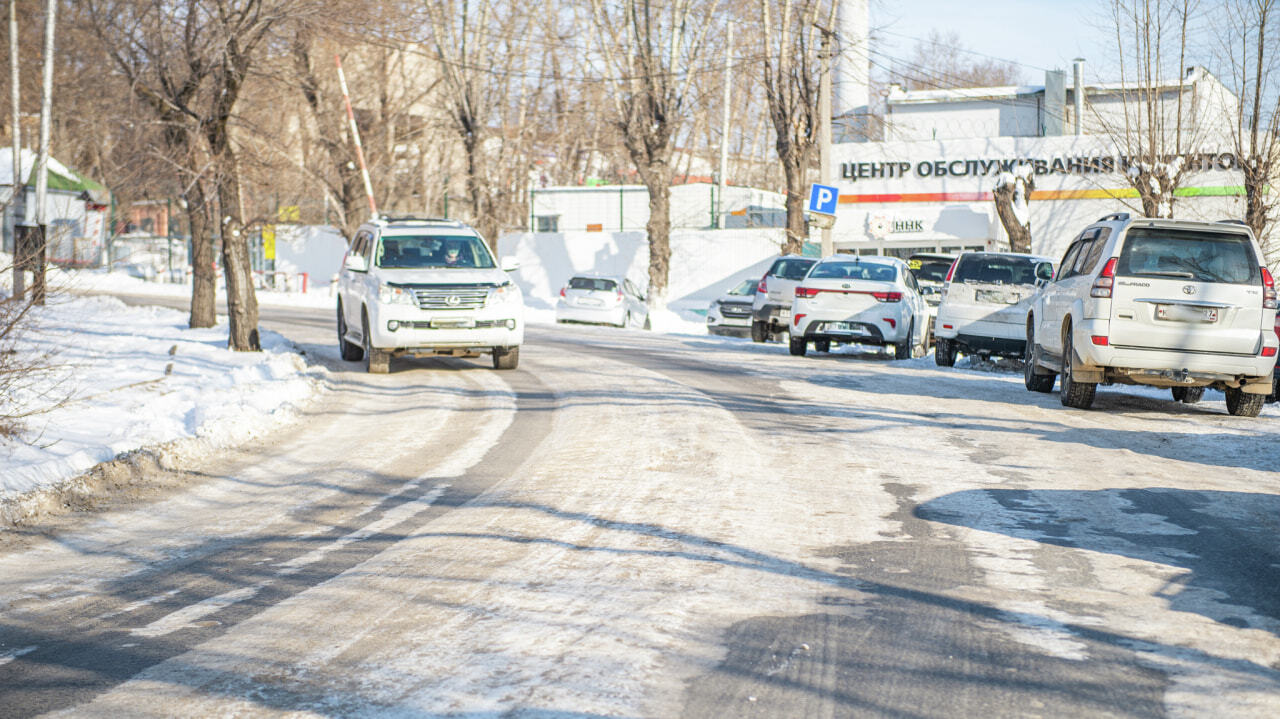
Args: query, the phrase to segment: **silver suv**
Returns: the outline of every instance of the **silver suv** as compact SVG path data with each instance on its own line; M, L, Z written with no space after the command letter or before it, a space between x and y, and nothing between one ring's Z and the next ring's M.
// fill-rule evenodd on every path
M791 306L796 288L818 259L796 255L784 255L777 258L759 283L753 302L751 337L754 342L766 342L773 335L788 332L791 324Z
M363 358L370 373L386 373L392 357L434 355L477 357L484 352L492 355L494 369L516 369L524 330L522 293L506 274L519 266L510 258L499 266L480 235L462 222L429 218L384 218L363 224L355 234L340 273L337 307L337 332L341 358L352 362Z
M1235 223L1210 223L1148 218L1131 219L1124 213L1108 215L1087 228L1071 243L1052 281L1045 284L1033 299L1026 324L1025 384L1030 391L1051 392L1056 374L1060 376L1060 398L1066 407L1089 408L1099 383L1140 384L1171 388L1175 399L1194 402L1207 386L1224 391L1231 415L1257 416L1271 388L1279 341L1274 331L1277 301L1273 277L1261 261L1261 253L1248 227Z

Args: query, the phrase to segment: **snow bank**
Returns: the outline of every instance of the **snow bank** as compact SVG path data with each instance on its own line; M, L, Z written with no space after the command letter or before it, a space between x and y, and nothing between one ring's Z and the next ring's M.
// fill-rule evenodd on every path
M318 390L320 370L309 370L290 344L278 334L262 331L263 353L239 353L226 350L226 326L195 330L186 327L187 313L167 309L129 307L112 297L59 298L32 313L33 326L20 337L18 348L35 356L45 355L50 369L13 396L4 398L4 413L38 412L22 420L23 430L19 438L0 438L0 501L54 486L131 450L193 437L221 446L267 432L291 415L291 410Z
M572 232L568 233L520 233L504 235L499 241L499 256L514 256L520 263L520 269L511 274L524 293L527 306L533 311L553 309L560 290L571 275L582 273L594 273L627 277L643 289L648 286L648 246L644 232L619 232L603 233ZM777 254L784 237L782 229L672 231L668 305L682 317L681 323L686 325L697 320L691 310L704 310L709 302L745 278L760 278ZM667 325L670 318L660 318L656 313L653 318Z

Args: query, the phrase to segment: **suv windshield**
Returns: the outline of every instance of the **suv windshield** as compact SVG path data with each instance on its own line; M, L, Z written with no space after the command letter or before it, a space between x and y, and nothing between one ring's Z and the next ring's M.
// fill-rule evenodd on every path
M615 291L617 286L615 281L609 279L577 277L573 277L568 282L569 289L607 292L611 292Z
M393 235L381 237L375 259L376 266L386 268L472 268L488 269L496 267L492 257L482 240L474 236L412 235Z
M804 278L810 268L817 260L811 259L785 258L777 260L771 268L769 274L788 280L800 280Z
M1036 281L1035 271L1037 259L1030 257L990 256L973 254L961 256L952 280L958 282L1004 284L1035 285Z
M897 272L895 266L876 263L848 262L824 262L815 267L808 278L814 279L847 279L889 282L896 280Z
M953 260L937 258L910 258L908 262L908 266L918 281L933 282L944 282Z
M1173 278L1212 283L1261 284L1260 264L1254 255L1249 237L1239 234L1181 230L1161 228L1134 228L1129 231L1117 263L1117 274L1123 276L1148 276Z

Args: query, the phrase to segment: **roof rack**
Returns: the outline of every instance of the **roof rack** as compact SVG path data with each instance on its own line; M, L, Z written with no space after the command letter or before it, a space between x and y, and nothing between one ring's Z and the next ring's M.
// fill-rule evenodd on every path
M460 227L462 223L458 220L449 218L431 217L427 217L406 215L404 216L384 216L377 218L381 221L387 223L429 223L446 224Z
M1126 221L1130 219L1129 213L1123 212L1119 212L1102 216L1097 222L1114 221Z

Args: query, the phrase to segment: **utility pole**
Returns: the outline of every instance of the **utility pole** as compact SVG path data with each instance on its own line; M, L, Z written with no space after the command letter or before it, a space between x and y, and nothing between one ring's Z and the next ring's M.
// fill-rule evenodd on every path
M18 213L20 195L26 193L21 171L20 87L18 29L16 14L16 0L9 0L9 20L11 83L12 171L12 189L10 201L10 210L14 220L13 237L13 297L20 302L25 294L25 265L22 248L25 238L25 232L20 229ZM25 203L22 203L24 214L25 221Z
M722 129L719 163L718 184L716 200L714 228L723 228L724 220L724 195L726 183L728 147L730 126L731 86L731 79L730 74L733 43L733 25L729 24L727 31L726 48L724 63Z
M32 267L33 273L32 302L42 306L45 302L45 269L48 238L47 196L48 176L47 168L50 152L52 90L53 82L55 25L58 0L47 0L44 46L42 97L38 157L36 167L36 210L37 226L35 258Z
M832 83L831 72L832 68L831 35L830 31L822 30L820 83L819 88L819 116L818 121L820 182L829 185L832 181ZM835 254L831 226L825 226L821 231L821 253L824 258Z

